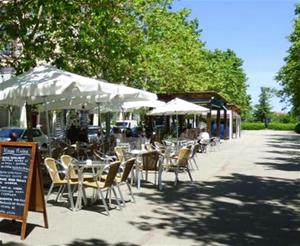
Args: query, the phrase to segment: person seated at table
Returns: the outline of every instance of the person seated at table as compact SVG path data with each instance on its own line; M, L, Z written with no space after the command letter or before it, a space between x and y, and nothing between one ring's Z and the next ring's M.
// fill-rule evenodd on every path
M96 139L96 143L98 144L102 144L104 141L105 135L103 131L101 130L103 129L98 129Z
M88 143L89 139L88 141L88 132L86 128L82 127L80 129L78 140L79 142L83 142Z
M71 125L69 129L67 130L66 135L67 133L67 138L69 139L71 144L77 143L75 142L78 141L79 137L79 132L81 132L77 130L79 129L74 125L76 124L71 123Z
M119 143L123 141L123 136L122 132L120 128L115 127L111 130L113 130L113 134L114 138L115 139L117 143Z
M188 137L188 132L187 128L184 128L181 133L179 137L179 139L187 139Z
M206 152L207 148L208 143L209 145L210 138L209 133L205 130L207 129L203 128L200 133L198 139L198 143L200 144L201 148L200 148L202 153L205 152Z
M8 141L13 142L17 141L17 134L14 132L13 131L10 135L10 140Z

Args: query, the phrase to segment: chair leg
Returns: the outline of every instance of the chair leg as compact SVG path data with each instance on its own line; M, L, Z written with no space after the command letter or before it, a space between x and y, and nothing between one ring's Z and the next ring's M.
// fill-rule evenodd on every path
M174 184L176 187L178 180L179 182L178 173L178 169L175 169L175 180Z
M111 189L108 189L107 193L109 202L109 207L111 207Z
M78 192L77 198L75 204L75 209L73 209L77 211L80 210L82 207L82 189L84 188L80 188L79 187Z
M132 201L135 203L136 202L132 191L130 186L128 182L126 182L128 189L132 198Z
M63 196L65 189L67 186L68 185L63 185L63 187L58 197L57 196L57 200L61 199L62 195Z
M54 186L54 184L52 183L49 189L46 199L47 202Z
M193 160L197 170L199 170L199 168L195 158L195 156L191 159Z
M191 182L193 182L193 180L189 169L187 167L187 171L190 178Z
M163 169L160 169L158 173L158 189L161 190L162 190L162 175Z
M141 181L140 172L138 169L137 174L137 189L140 189Z
M134 173L134 170L132 168L131 173L131 185L133 185L134 175L135 177Z
M125 201L123 196L119 185L116 186L119 192L120 196L122 202L124 207L126 206Z
M64 185L61 185L59 188L55 201L56 203L58 201L59 197L62 192L62 188L64 188Z
M84 188L82 188L82 192L84 204L86 207L87 203L87 198L86 193Z
M116 199L117 204L119 208L119 210L122 210L121 203L120 205L119 199L115 190L114 187L111 187L111 189L113 192Z
M99 190L98 194L99 194L103 203L108 216L110 215L107 203L106 202L103 194L101 190Z
M99 199L101 198L99 197L96 189L93 189L93 195L92 193L91 203L94 203L96 200L98 196L98 200Z
M191 158L188 162L188 164L191 170L192 169L193 170L194 169L193 164L191 160Z
M71 204L71 208L73 212L74 210L74 203L72 195L72 191L71 186L70 184L66 185L68 186L68 196Z

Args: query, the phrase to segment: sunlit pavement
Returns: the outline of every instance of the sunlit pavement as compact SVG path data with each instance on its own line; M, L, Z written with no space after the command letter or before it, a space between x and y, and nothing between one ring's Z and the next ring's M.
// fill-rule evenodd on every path
M120 211L112 208L110 217L106 215L102 206L92 206L77 212L71 212L66 203L55 203L53 195L47 206L49 229L41 227L43 220L40 214L30 213L28 217L29 226L28 235L25 241L20 241L18 233L18 225L12 225L10 221L4 220L0 221L0 239L4 245L120 245L243 245L300 245L300 136L290 132L268 131L243 132L242 138L224 142L216 149L206 154L197 155L199 169L192 172L194 182L190 184L187 173L180 173L180 182L174 187L174 173L163 173L164 186L162 191L158 191L151 183L153 176L149 178L150 182L143 184L140 190L133 189L136 195L136 203L127 202L126 207ZM125 193L129 201L129 196Z

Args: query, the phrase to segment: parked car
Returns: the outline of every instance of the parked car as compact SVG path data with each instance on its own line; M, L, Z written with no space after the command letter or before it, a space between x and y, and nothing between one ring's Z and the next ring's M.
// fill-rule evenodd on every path
M17 136L17 141L27 141L28 137L27 134L27 129L18 127L5 127L0 129L0 141L10 141L10 137L12 133L15 133ZM46 149L48 145L48 138L41 130L37 128L33 128L32 133L33 137L33 141L38 143L38 145L40 148L44 148Z
M138 126L138 125L136 120L124 120L120 121L117 121L115 125L115 127L122 128L122 129L126 128L130 128L131 129Z
M143 132L143 128L141 127L133 127L131 130L132 137L140 137L141 136Z
M88 138L89 142L95 141L97 140L97 136L98 132L100 129L100 127L98 126L88 126Z

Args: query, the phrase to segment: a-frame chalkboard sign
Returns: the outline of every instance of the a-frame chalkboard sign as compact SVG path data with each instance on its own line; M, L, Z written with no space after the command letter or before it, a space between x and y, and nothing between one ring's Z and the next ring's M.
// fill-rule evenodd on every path
M21 240L25 239L26 233L26 227L28 211L33 211L43 213L44 221L44 226L48 229L48 225L43 186L43 182L37 152L37 147L36 143L20 142L0 142L0 217L22 221L21 234Z

